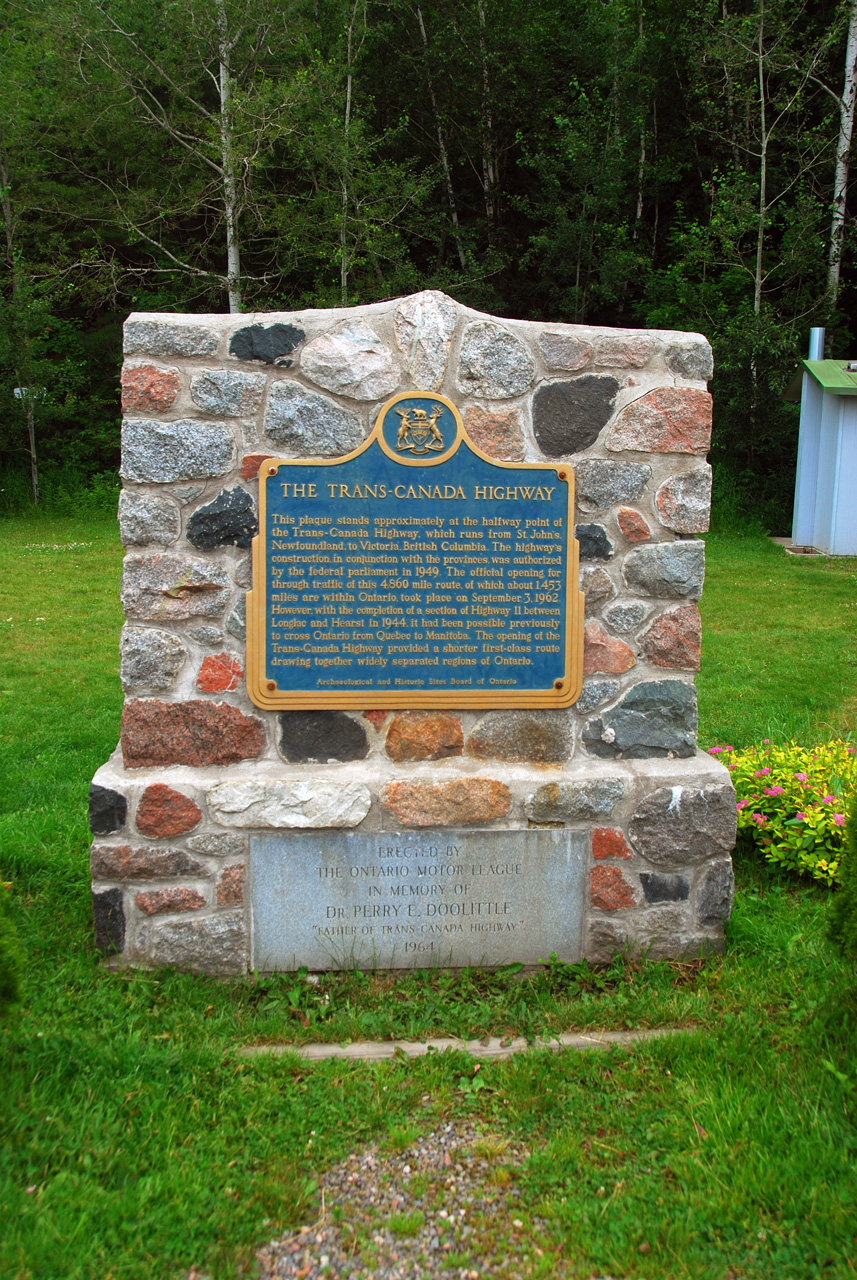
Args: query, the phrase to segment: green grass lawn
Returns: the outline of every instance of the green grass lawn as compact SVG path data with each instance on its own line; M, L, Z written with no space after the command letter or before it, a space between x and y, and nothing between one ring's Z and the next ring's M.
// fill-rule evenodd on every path
M516 1176L524 1227L517 1242L523 1274L705 1280L794 1280L857 1275L857 979L824 941L829 895L822 887L792 883L743 854L737 860L739 888L724 958L701 963L552 968L529 980L513 974L330 975L313 987L289 976L232 983L171 973L112 973L100 967L91 943L85 802L90 776L115 746L121 702L117 650L121 553L114 522L4 520L0 542L0 878L13 881L12 909L28 955L23 1004L0 1025L0 1275L15 1280L177 1280L194 1265L215 1278L252 1274L253 1247L291 1225L315 1220L317 1171L365 1141L400 1143L402 1132L462 1116L526 1142L533 1154ZM700 741L741 744L763 737L828 735L851 727L857 687L851 606L857 602L857 563L792 560L762 539L709 540ZM462 1052L376 1064L239 1058L243 1043L446 1034L537 1034L559 1029L672 1025L693 1028L690 1034L611 1054L538 1052L480 1069ZM548 1221L536 1236L533 1214Z

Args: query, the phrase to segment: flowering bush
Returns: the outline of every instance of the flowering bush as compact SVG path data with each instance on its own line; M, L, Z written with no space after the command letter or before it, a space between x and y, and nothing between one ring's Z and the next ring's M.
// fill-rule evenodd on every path
M846 816L843 856L839 868L840 887L833 900L829 921L829 935L837 945L843 956L857 963L857 792L852 797Z
M710 747L709 754L719 757L730 771L738 799L738 829L748 832L767 860L800 874L808 874L831 885L839 880L839 866L845 820L846 796L857 787L857 749L847 742L836 740L806 749L793 742L780 745L768 742L741 750L730 747Z

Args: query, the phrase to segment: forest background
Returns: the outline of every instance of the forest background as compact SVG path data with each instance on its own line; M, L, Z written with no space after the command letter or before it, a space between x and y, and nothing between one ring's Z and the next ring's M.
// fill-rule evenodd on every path
M798 409L782 399L815 323L827 325L828 356L855 355L857 262L846 190L857 39L856 0L328 0L7 0L0 21L0 166L4 267L0 305L0 513L29 502L31 436L36 443L43 503L55 506L113 492L118 464L121 325L129 311L283 310L363 303L431 287L501 317L701 330L713 343L715 506L722 518L750 513L772 533L790 532Z

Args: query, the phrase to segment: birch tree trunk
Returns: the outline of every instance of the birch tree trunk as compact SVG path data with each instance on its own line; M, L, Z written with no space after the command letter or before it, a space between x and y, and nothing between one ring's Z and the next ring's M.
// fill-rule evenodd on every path
M493 147L493 122L490 98L490 81L485 33L486 21L484 0L478 0L479 39L481 63L482 85L481 121L482 125L482 155L483 187L489 238L497 222L498 176Z
M435 122L439 152L450 211L453 233L462 270L466 271L467 263L460 236L460 228L456 200L452 182L447 150L440 118L433 80L428 62L428 40L421 7L417 5L416 14L424 47L427 84Z
M767 126L764 50L765 12L763 2L760 7L757 48L757 68L758 76L760 137L759 202L754 290L754 314L758 316L761 309L763 274L763 255L765 231L767 215L767 156L769 137Z
M219 40L219 86L220 106L219 125L227 256L227 283L230 313L238 313L242 310L240 248L237 233L237 188L234 155L234 130L232 84L230 63L232 44L229 39L225 0L216 0L217 21Z
M846 208L851 146L857 90L857 0L852 0L846 49L844 85L839 105L840 124L836 158L827 283L828 304L831 308L835 305L839 288L841 261L844 243Z

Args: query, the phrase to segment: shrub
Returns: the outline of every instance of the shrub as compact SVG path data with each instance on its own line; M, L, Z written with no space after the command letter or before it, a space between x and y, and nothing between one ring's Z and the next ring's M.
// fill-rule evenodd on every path
M780 746L769 742L737 751L734 747L713 747L709 753L720 756L730 771L738 800L738 826L762 851L767 861L799 874L809 875L830 885L838 881L845 820L845 798L857 785L857 755L854 747L836 739L807 749L791 741Z
M829 929L830 936L844 956L857 961L857 792L853 792L850 800L846 821L844 842L839 865L839 877L840 887L833 900Z
M20 987L20 976L23 966L23 958L16 933L4 904L4 899L9 886L0 883L0 1015L5 1007L18 999Z

